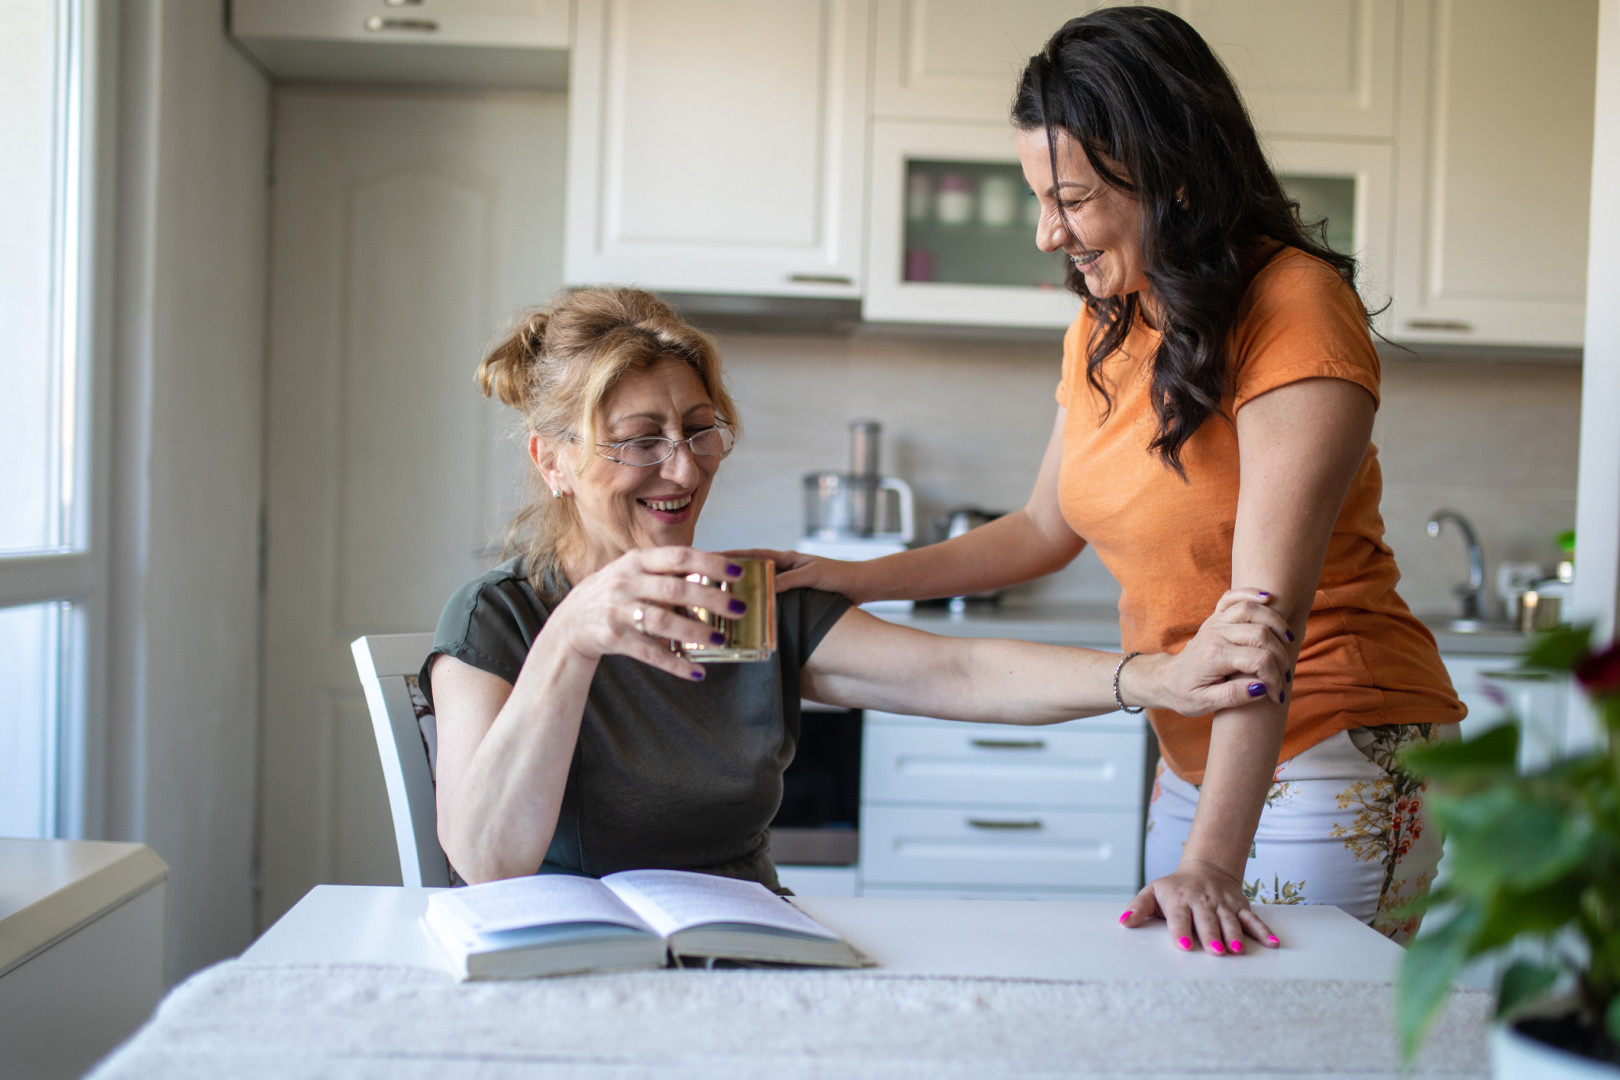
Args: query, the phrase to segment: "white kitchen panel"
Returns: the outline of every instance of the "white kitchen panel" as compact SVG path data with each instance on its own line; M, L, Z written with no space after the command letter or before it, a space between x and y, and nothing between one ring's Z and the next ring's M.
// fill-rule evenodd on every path
M863 802L958 803L969 801L975 805L1040 805L1058 807L1135 807L1140 803L1143 773L1144 737L1140 728L1095 728L1078 732L1027 726L942 723L934 726L870 724L863 735L861 791Z
M867 96L867 9L865 0L841 0L763 5L741 0L579 0L571 61L566 279L577 284L612 282L681 291L854 298L859 295Z
M1140 814L1136 809L1075 811L1035 807L907 807L863 805L860 826L861 873L863 885L939 885L968 888L1134 888L1140 873Z

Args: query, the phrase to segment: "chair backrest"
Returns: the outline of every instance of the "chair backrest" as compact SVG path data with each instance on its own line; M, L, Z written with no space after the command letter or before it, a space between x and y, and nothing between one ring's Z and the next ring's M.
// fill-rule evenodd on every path
M432 633L361 636L351 646L372 720L387 790L404 886L450 886L450 867L437 839L434 776L437 743L435 718L417 683L419 669L432 647Z

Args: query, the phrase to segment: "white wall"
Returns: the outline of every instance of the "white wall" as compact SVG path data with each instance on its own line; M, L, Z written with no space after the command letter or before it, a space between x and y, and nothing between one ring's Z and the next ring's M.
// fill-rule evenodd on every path
M1599 640L1609 640L1620 626L1620 479L1620 304L1620 208L1614 197L1620 190L1620 0L1602 0L1600 11L1598 64L1583 384L1577 526L1577 570L1574 601L1577 617L1596 622ZM1577 740L1590 738L1592 718L1589 712L1576 719L1582 726L1571 733Z
M129 0L121 6L118 301L115 382L112 632L108 835L147 842L170 866L167 969L171 980L240 950L251 940L253 827L259 663L258 528L261 500L267 225L266 155L269 144L270 90L267 80L224 39L224 0Z

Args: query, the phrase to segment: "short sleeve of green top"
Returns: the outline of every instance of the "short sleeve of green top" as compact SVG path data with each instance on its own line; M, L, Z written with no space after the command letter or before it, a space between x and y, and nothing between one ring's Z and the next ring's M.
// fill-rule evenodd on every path
M686 681L622 656L604 657L593 678L552 842L539 872L584 873L595 877L636 867L686 869L754 880L779 889L769 850L769 825L782 799L782 773L794 756L800 729L800 668L851 603L841 596L803 588L778 595L778 651L770 662L710 664L703 682ZM432 703L430 670L437 655L445 654L513 683L550 610L522 574L519 560L514 558L458 590L443 609L431 653L421 670L420 687Z

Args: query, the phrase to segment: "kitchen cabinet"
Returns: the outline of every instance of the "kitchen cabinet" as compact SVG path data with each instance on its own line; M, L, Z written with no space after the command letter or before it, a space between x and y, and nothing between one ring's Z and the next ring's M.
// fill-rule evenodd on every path
M1566 674L1520 668L1517 656L1458 655L1449 653L1441 655L1457 694L1469 711L1459 730L1462 738L1469 739L1504 723L1516 723L1520 728L1519 768L1522 772L1544 767L1562 754L1568 710L1569 679Z
M578 0L571 62L565 277L569 284L615 282L676 291L856 299L860 296L867 104L868 8L865 0L819 0L788 5L761 5L742 0Z
M1140 886L1146 729L1140 718L1120 713L1040 727L958 723L870 711L864 713L859 870L863 896L1130 898Z
M1597 0L1572 0L1550 5L1527 5L1506 0L1407 0L1403 10L1396 267L1391 330L1398 339L1423 342L1579 346L1583 340L1596 55Z
M232 0L229 25L235 39L276 77L287 80L523 88L557 90L566 87L570 30L570 0Z
M1232 73L1264 133L1311 137L1391 138L1394 132L1397 0L1323 0L1305 5L1296 0L1164 0L1163 5L1183 16L1203 34ZM1008 0L993 5L967 0L875 0L873 114L880 119L934 119L1006 123L1016 79L1027 59L1067 20L1099 5L1039 0Z

